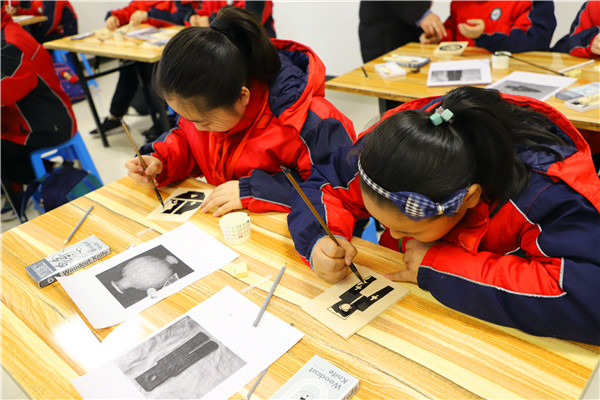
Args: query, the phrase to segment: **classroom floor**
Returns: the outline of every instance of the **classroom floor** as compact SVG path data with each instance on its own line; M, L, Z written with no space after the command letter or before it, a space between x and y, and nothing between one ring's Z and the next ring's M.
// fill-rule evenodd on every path
M125 162L133 156L133 150L123 130L116 129L107 136L110 147L103 147L99 135L92 135L88 133L96 127L87 101L82 101L73 105L74 112L77 120L78 128L104 184L108 184L126 176ZM378 114L378 104L375 98L332 91L326 91L326 98L352 120L357 132L361 132ZM91 87L97 110L102 121L107 114L118 76L117 74L110 74L96 80L98 88ZM137 116L134 109L130 109L132 114L124 117L130 128L133 137L138 145L144 144L144 138L140 133L152 126L152 119L148 116ZM2 367L2 389L0 395L0 399L25 399L29 398L13 380L11 376ZM0 223L2 233L16 226L20 223L15 220ZM30 219L39 214L31 207L25 212ZM117 64L102 64L102 69L109 68Z

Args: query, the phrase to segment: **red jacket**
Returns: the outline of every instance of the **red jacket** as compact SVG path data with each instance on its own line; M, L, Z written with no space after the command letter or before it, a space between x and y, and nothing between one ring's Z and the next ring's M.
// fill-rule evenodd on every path
M17 15L44 15L49 19L31 27L33 36L40 42L57 39L61 37L73 35L78 33L77 15L69 1L62 0L46 1L37 0L31 1L12 1L13 7L17 8Z
M282 164L295 171L302 180L308 178L312 164L325 162L334 149L352 144L356 138L352 123L324 98L325 67L320 59L307 47L295 42L272 39L279 51L282 68L268 86L254 82L250 83L250 100L242 120L228 132L216 132L198 131L190 121L180 117L178 127L164 134L154 143L142 147L141 152L155 156L163 162L164 170L157 178L160 186L190 177L204 176L210 184L219 185L230 180L239 180L240 195L243 207L255 212L278 211L289 211L290 196L294 189L281 171Z
M1 64L2 76L0 88L1 104L1 133L2 139L25 145L44 147L64 142L76 132L77 126L69 97L63 90L53 67L51 56L37 41L19 25L2 9L2 21Z
M193 10L191 1L156 1L134 0L127 6L121 9L109 11L105 19L113 15L118 18L121 26L128 24L131 16L135 11L146 11L148 14L148 19L144 22L158 28L175 25L183 25L185 17L189 15Z
M242 8L254 14L260 21L263 26L267 31L270 37L276 37L273 18L273 3L271 0L263 1L257 1L253 0L249 1L243 0L235 0L230 4L236 7ZM202 0L204 1L193 0L192 5L197 15L213 18L223 6L228 5L228 2L223 0ZM193 13L191 13L183 19L187 22Z
M439 301L449 307L491 322L516 328L535 335L550 336L600 344L600 303L599 299L600 277L600 183L591 159L590 149L579 133L565 117L546 103L526 97L501 94L504 99L519 106L530 107L546 115L551 122L550 131L562 138L569 145L556 148L565 158L560 163L551 155L529 150L516 153L531 169L528 187L522 193L508 201L491 217L490 212L495 207L482 201L467 213L457 226L427 251L419 269L417 280L420 288L427 290ZM348 148L334 153L328 163L314 167L310 178L301 185L304 191L333 233L350 240L356 220L369 216L363 202L357 174L357 153ZM301 198L297 195L292 202L292 210L288 217L288 228L300 255L308 262L316 242L326 235ZM383 118L405 109L434 110L443 99L431 97L412 101L386 113ZM379 242L398 251L398 239Z
M447 30L446 41L468 41L470 46L475 46L484 48L491 52L496 51L524 52L529 51L544 51L548 50L553 33L556 27L556 19L554 13L554 3L549 1L458 1L451 1L450 10L450 15L444 24ZM482 19L485 24L484 33L478 38L474 40L463 36L458 29L458 23L465 23L470 19Z
M594 39L600 32L600 1L599 0L588 1L583 4L571 26L570 32L556 43L552 50L559 52L565 52L577 57L594 58L600 57L600 55L591 52L591 46Z

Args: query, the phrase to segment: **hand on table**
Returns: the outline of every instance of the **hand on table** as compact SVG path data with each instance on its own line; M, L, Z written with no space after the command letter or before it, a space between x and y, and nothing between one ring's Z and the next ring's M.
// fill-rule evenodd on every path
M600 34L597 34L593 40L591 46L591 52L595 54L600 55Z
M324 237L316 243L312 253L312 263L313 271L322 279L330 283L336 283L346 276L349 265L357 254L357 250L351 243L346 240L338 237L337 239L341 246L337 246L335 242L329 237Z
M136 27L140 26L143 22L147 20L148 16L148 12L140 10L136 10L130 17L129 21L132 26Z
M471 39L476 39L480 37L483 33L485 28L485 22L480 19L470 19L465 23L458 23L458 29L462 35Z
M156 157L145 155L141 155L147 167L145 172L139 161L138 157L128 160L125 165L128 170L128 176L134 180L137 184L152 184L149 179L150 176L153 180L155 185L157 184L155 177L163 171L163 163Z
M119 19L115 16L109 16L105 21L105 27L110 30L113 31L117 29L120 25L120 23Z
M406 250L403 256L403 260L406 264L406 270L384 275L389 279L395 281L401 281L417 283L418 270L427 252L436 242L431 242L427 243L418 241L414 239L409 239L405 245Z
M5 8L6 12L11 16L16 14L18 9L10 5L6 5Z
M429 13L421 22L420 26L424 32L424 38L432 43L439 43L446 35L446 30L442 22L438 16L433 13Z
M239 181L235 180L232 180L217 186L205 200L201 208L201 212L206 212L217 206L218 208L213 214L214 218L225 214L230 211L241 209L243 208L240 198L239 187Z
M189 22L191 26L203 27L207 27L210 25L208 16L202 16L195 14L190 17Z

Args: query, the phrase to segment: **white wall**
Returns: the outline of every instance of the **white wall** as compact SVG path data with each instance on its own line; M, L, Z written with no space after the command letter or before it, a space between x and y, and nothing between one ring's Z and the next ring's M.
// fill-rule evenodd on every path
M358 33L358 0L346 1L311 1L289 0L274 0L274 16L276 32L279 38L298 41L310 46L322 59L326 66L328 75L340 75L361 65L361 61ZM127 5L129 1L95 1L71 0L79 17L79 30L83 32L101 28L107 11ZM568 32L571 24L584 1L555 1L555 13L558 23L552 41L552 45ZM435 0L432 10L443 20L449 15L449 0Z

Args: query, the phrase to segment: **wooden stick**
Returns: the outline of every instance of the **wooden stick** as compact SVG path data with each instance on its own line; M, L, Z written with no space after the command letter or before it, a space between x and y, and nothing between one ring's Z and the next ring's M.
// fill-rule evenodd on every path
M147 166L142 157L128 129L128 128L123 119L120 120L120 121L128 137L130 142L136 153L141 165L145 172L147 168ZM148 177L152 184L156 195L161 204L162 204L163 208L165 207L163 200L156 186L152 177Z
M282 170L286 176L300 195L305 203L321 225L328 235L330 239L332 239L337 246L341 247L338 241L332 233L325 222L318 213L303 191L293 177L289 168L282 166ZM350 263L349 267L362 283L366 283L362 277L353 263Z

